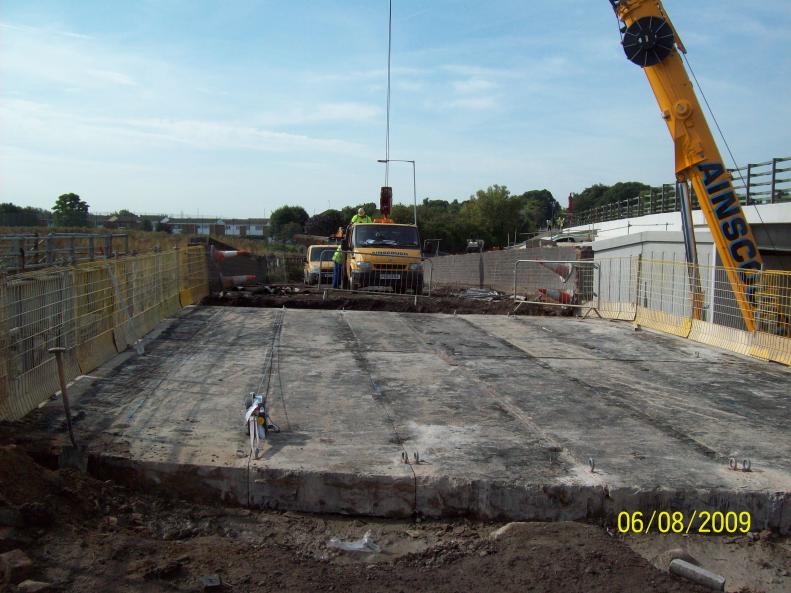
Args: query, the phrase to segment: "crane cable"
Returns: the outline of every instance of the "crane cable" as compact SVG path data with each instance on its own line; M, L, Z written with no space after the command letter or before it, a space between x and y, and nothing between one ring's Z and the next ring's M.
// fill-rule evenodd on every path
M743 176L729 144L705 94L699 81L685 52L679 52L685 62L710 115L727 150L734 168L742 183L745 190L748 186ZM763 219L757 204L752 204L746 203L745 206L753 205L756 213L762 225L766 224ZM776 245L768 229L766 235L769 239L773 250L777 249ZM744 199L749 200L749 195L746 195Z
M386 119L385 175L385 186L389 186L389 169L390 161L389 157L390 141L390 117L391 95L391 60L392 38L392 0L389 0L389 7L388 36L387 80L387 96Z

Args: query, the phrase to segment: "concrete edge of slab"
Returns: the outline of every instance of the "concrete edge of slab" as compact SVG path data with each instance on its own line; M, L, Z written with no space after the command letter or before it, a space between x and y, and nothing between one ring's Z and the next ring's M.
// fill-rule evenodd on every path
M140 461L109 455L91 456L91 473L102 479L110 479L137 488L144 487L167 492L170 496L203 502L229 504L253 508L302 512L404 518L416 516L430 518L470 517L482 520L503 521L615 520L620 512L642 512L646 521L656 511L682 512L688 521L694 512L751 513L751 531L767 529L783 534L791 533L791 492L743 491L698 488L678 489L611 488L599 485L571 484L535 484L507 481L402 475L365 475L343 472L248 468L243 459L237 466L211 466L183 463Z

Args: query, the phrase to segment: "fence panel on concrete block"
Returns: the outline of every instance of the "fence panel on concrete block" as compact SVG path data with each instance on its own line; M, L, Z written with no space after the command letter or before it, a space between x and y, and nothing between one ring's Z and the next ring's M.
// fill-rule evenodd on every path
M81 373L88 373L149 331L165 316L177 312L179 293L189 296L190 302L206 293L206 263L202 246L185 250L93 262L67 268L54 268L8 276L0 280L0 419L16 419L30 411L59 389L55 362L48 349L56 346L65 348L66 380L72 380Z
M65 359L67 380L76 377L79 373L75 352L76 340L74 303L68 296L74 292L73 276L67 271L57 270L48 270L31 274L10 277L4 281L2 316L3 326L7 328L7 341L0 360L4 360L7 378L7 384L5 401L0 401L0 417L16 417L32 408L57 390L54 360L48 352L49 347L66 347Z
M521 300L528 303L543 303L549 305L559 305L571 307L589 307L598 308L598 291L596 284L600 277L597 273L597 263L592 260L544 260L518 259L513 263L512 278L512 291L514 300Z
M692 319L692 303L689 292L686 265L678 265L678 262L664 261L642 260L640 264L637 291L637 310L636 321L641 325L683 337L687 337L691 331Z
M304 256L292 253L283 253L279 254L270 254L262 258L262 272L264 275L263 282L270 284L286 284L298 282L304 279Z
M751 354L775 362L791 365L791 272L779 271L767 271L762 273L759 287L756 293L757 308L756 319L756 325L758 329Z
M77 267L73 272L75 280L76 338L76 356L81 370L86 373L109 359L115 352L113 333L113 306L114 302L112 284L110 280L109 265Z
M180 251L179 273L180 287L180 302L182 306L199 303L204 297L208 296L208 274L205 250L204 246L191 246Z
M688 337L695 341L749 355L754 337L754 333L748 332L742 313L731 285L728 272L725 268L709 266L698 266L697 268L701 283L702 305L701 310L694 317ZM757 281L760 273L749 272ZM737 275L744 276L743 271L734 271Z
M598 267L595 271L597 275L596 282L599 292L599 312L604 318L634 321L636 313L637 291L637 282L639 258L635 257L626 257L623 258L597 259Z

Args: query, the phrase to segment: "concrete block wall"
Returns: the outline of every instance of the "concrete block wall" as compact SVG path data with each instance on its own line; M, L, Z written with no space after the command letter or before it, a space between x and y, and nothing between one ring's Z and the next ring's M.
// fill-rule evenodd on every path
M455 255L451 255L431 258L431 280L434 287L453 287L460 288L479 287L482 267L484 287L508 293L513 291L515 265L518 260L533 259L567 261L571 260L590 259L592 255L589 249L576 246L554 246L523 249L514 249ZM430 271L427 265L426 274L428 275ZM519 278L523 275L520 267ZM521 279L517 284L525 284Z

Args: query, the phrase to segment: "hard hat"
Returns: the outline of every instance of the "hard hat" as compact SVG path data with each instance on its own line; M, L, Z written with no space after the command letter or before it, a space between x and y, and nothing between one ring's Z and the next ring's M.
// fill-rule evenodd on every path
M358 209L358 215L363 216L367 213L365 211L362 207Z

